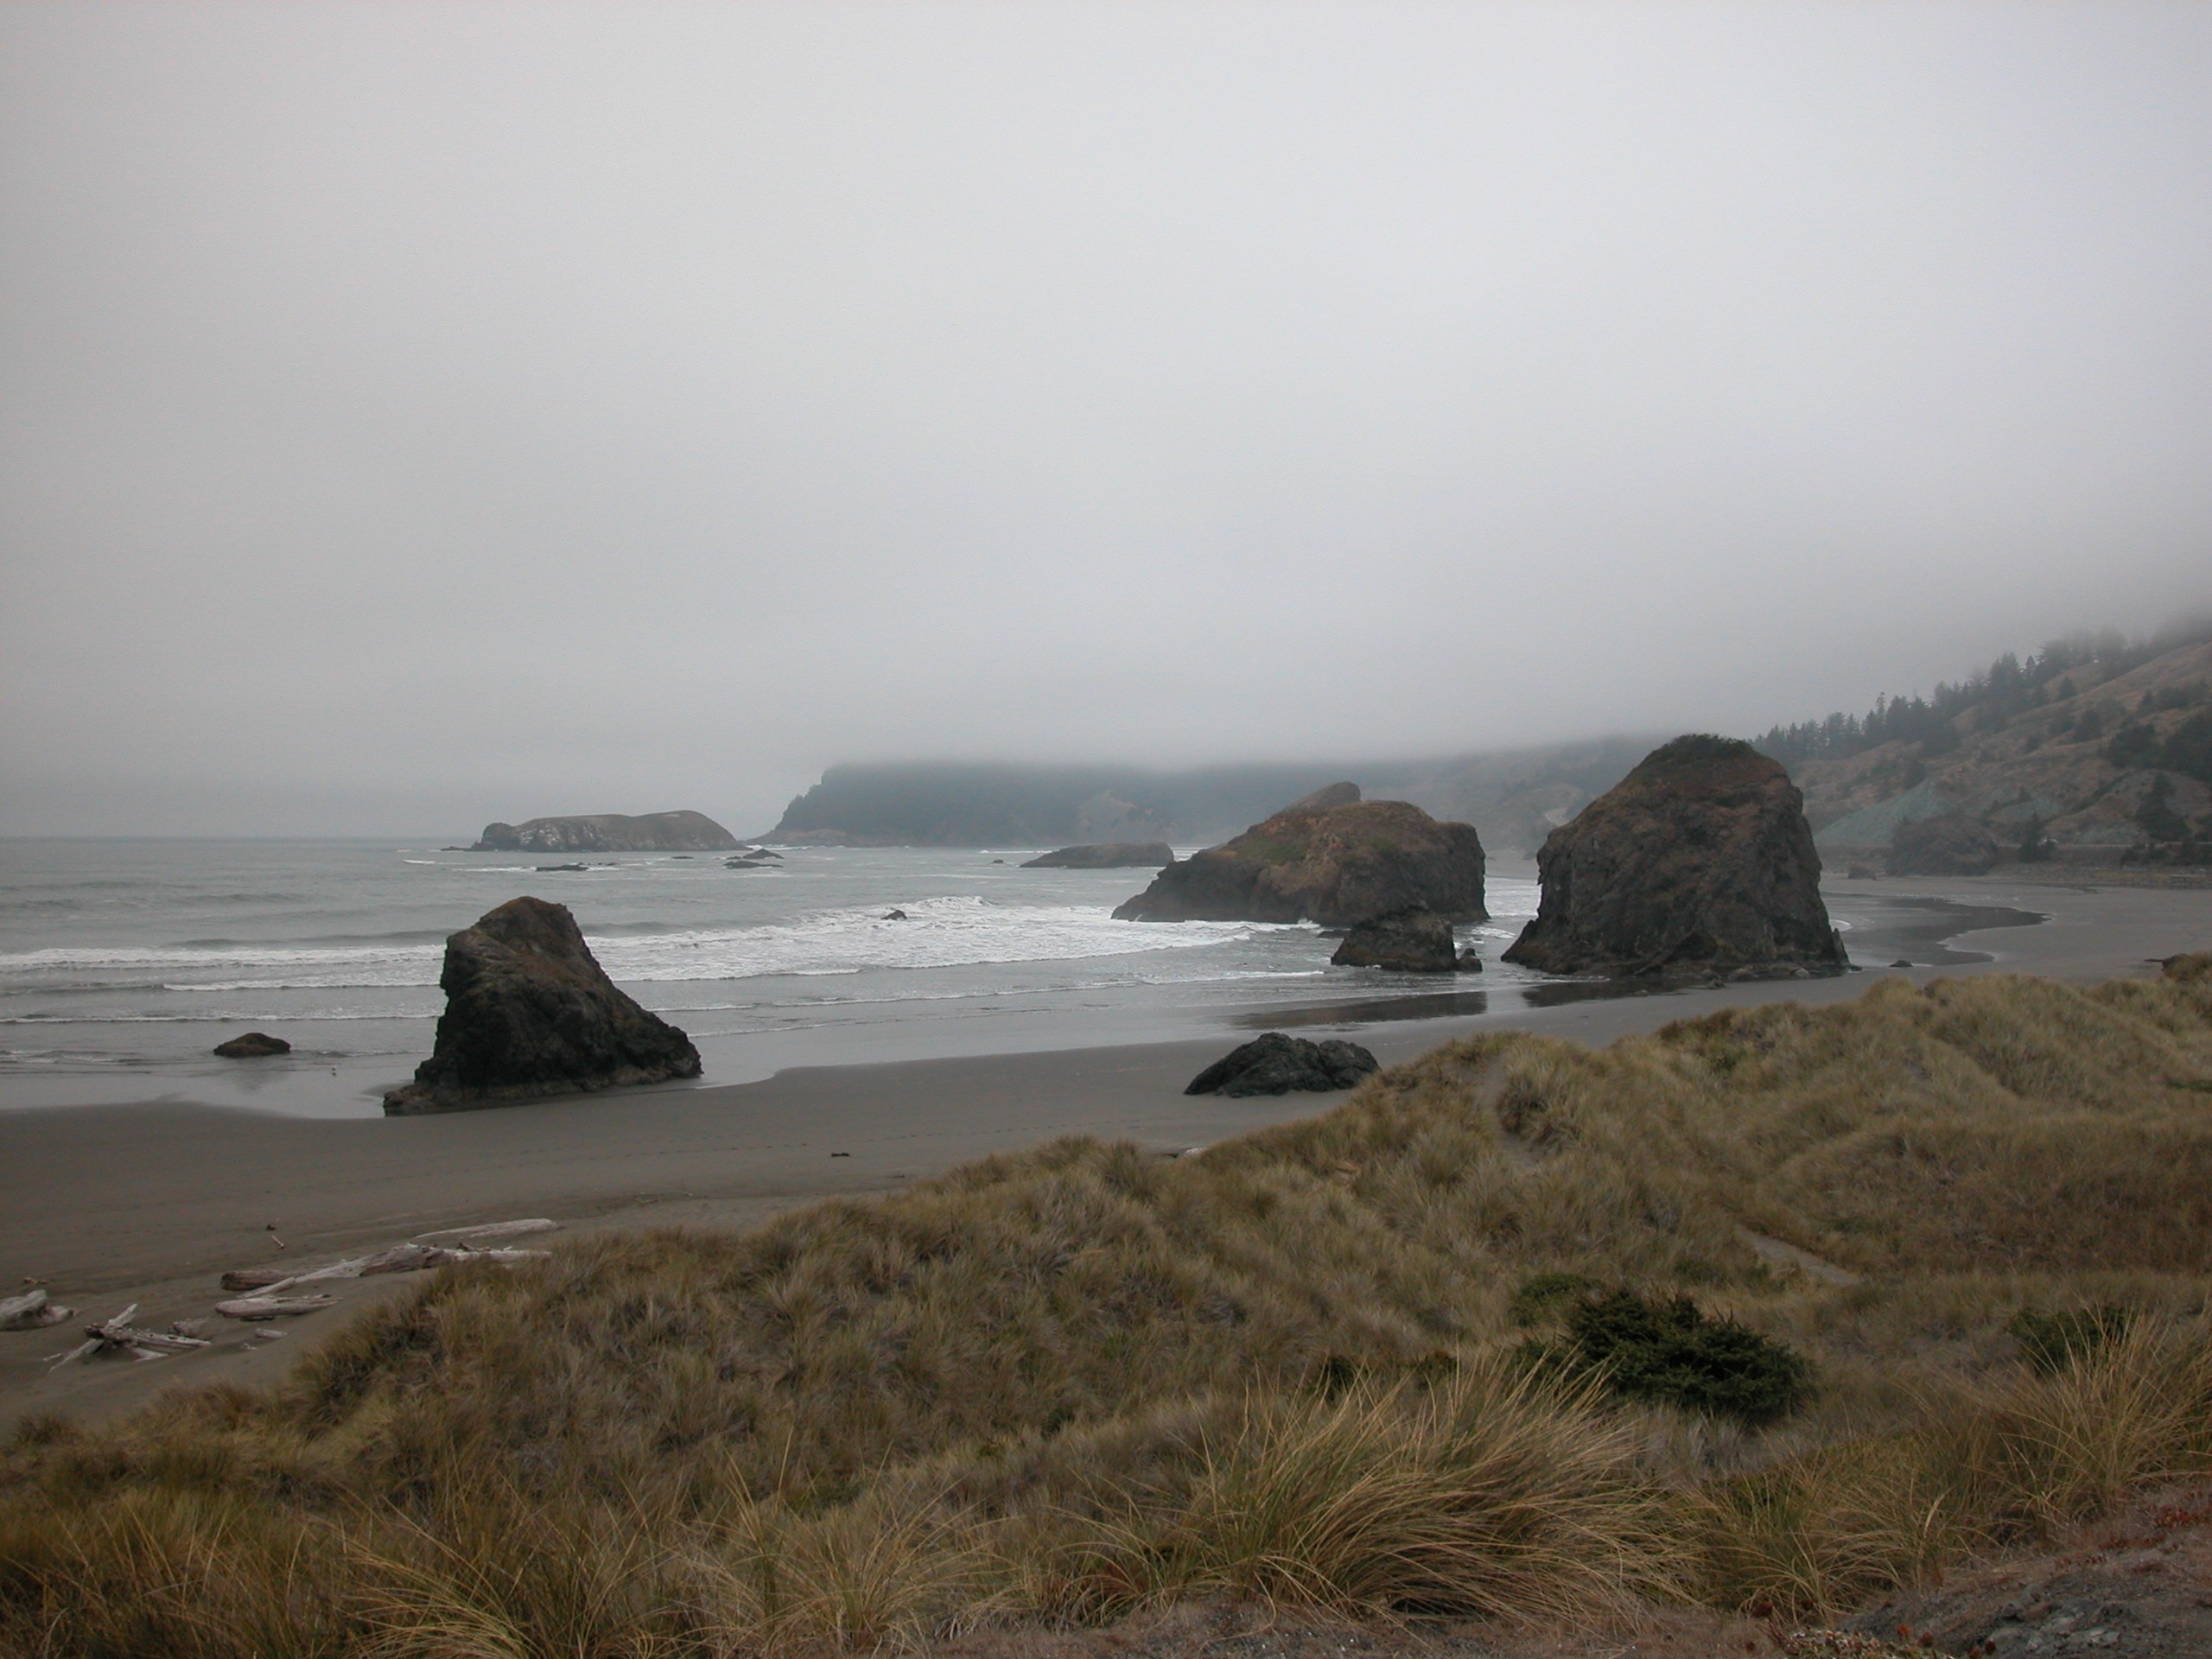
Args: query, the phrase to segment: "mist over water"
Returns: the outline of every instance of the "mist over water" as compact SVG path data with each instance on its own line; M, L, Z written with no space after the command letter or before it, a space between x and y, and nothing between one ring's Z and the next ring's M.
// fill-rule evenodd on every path
M2145 630L2202 601L2212 525L2212 9L2165 4L1802 6L1026 3L115 6L19 2L0 9L0 834L379 834L451 840L495 817L695 808L753 834L834 763L928 759L1190 764L1432 756L1629 731L1748 733L1919 690L2081 626Z

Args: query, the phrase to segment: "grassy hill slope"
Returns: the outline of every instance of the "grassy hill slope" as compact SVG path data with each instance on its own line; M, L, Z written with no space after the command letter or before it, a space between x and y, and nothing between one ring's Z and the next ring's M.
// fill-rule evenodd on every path
M1334 1112L1173 1160L1082 1140L991 1160L883 1200L818 1204L747 1234L664 1233L577 1242L538 1265L453 1270L320 1344L273 1394L206 1389L106 1430L34 1421L0 1462L0 1647L39 1654L727 1654L867 1649L983 1620L1102 1620L1147 1604L1218 1592L1335 1607L1554 1618L1675 1598L1787 1613L1835 1608L1972 1548L2097 1511L2152 1474L2212 1466L2212 958L2086 991L2019 977L1875 986L1851 1004L1729 1012L1597 1051L1517 1034L1456 1044L1373 1079ZM1696 1369L1776 1363L1777 1343L1806 1369L1762 1411L1694 1410Z

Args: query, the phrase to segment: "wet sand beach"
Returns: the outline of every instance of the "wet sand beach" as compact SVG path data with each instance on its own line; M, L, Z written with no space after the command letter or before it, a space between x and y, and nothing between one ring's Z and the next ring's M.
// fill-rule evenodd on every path
M226 1268L321 1262L438 1229L530 1215L559 1219L564 1238L594 1228L746 1224L814 1198L889 1192L976 1158L1075 1134L1128 1139L1165 1154L1327 1109L1339 1095L1233 1100L1185 1097L1182 1086L1224 1047L1213 1040L786 1071L760 1083L609 1093L442 1116L366 1120L309 1120L175 1102L0 1112L0 1276L43 1281L54 1299L97 1319L137 1301L142 1325L209 1315ZM1505 1028L1535 1030L1594 1045L1725 1007L1788 1000L1821 1003L1858 995L1882 973L2032 972L2078 982L2156 972L2155 959L2212 945L2212 889L2099 888L2092 874L2078 888L1991 878L1879 883L1885 893L2037 912L2046 920L1904 943L1899 955L1987 954L1992 960L1786 982L1471 1012L1469 984L1453 992L1461 1011L1444 1019L1375 1019L1347 1033L1392 1065L1457 1036ZM340 1325L345 1306L396 1294L415 1281L406 1275L336 1283L340 1306L285 1324L281 1340L215 1319L213 1347L178 1359L50 1368L50 1357L74 1345L82 1318L43 1332L0 1333L0 1424L53 1408L95 1416L129 1408L169 1382L272 1380L297 1351Z

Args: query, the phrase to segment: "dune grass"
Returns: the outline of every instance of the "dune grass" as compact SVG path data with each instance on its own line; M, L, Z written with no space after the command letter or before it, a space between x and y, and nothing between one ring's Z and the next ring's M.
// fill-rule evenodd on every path
M2154 980L2079 989L2019 977L1878 985L1850 1004L1735 1010L1594 1051L1516 1034L1453 1045L1372 1079L1337 1110L1173 1160L1079 1139L984 1161L892 1198L817 1205L744 1235L672 1232L579 1240L518 1268L453 1269L326 1338L274 1391L184 1391L112 1427L29 1424L0 1461L0 1648L38 1655L790 1655L907 1648L982 1621L1099 1621L1183 1597L1227 1595L1349 1612L1588 1620L1677 1598L1787 1616L1827 1614L1969 1552L2101 1511L2143 1480L2211 1465L2212 963L2195 957ZM1804 1380L1732 1416L1622 1397L1622 1370L1531 1363L1624 1290L1744 1351L1802 1356ZM1762 1257L1746 1228L1859 1275L1834 1283Z

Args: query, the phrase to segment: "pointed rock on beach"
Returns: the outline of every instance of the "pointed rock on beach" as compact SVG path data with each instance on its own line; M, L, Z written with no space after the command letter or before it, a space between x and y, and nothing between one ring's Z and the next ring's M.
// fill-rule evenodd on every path
M418 1067L415 1081L385 1096L385 1111L394 1116L462 1109L562 1093L698 1077L700 1055L683 1031L651 1014L613 984L593 957L567 906L524 896L500 906L448 939L441 982L448 1002L438 1022L433 1055Z

